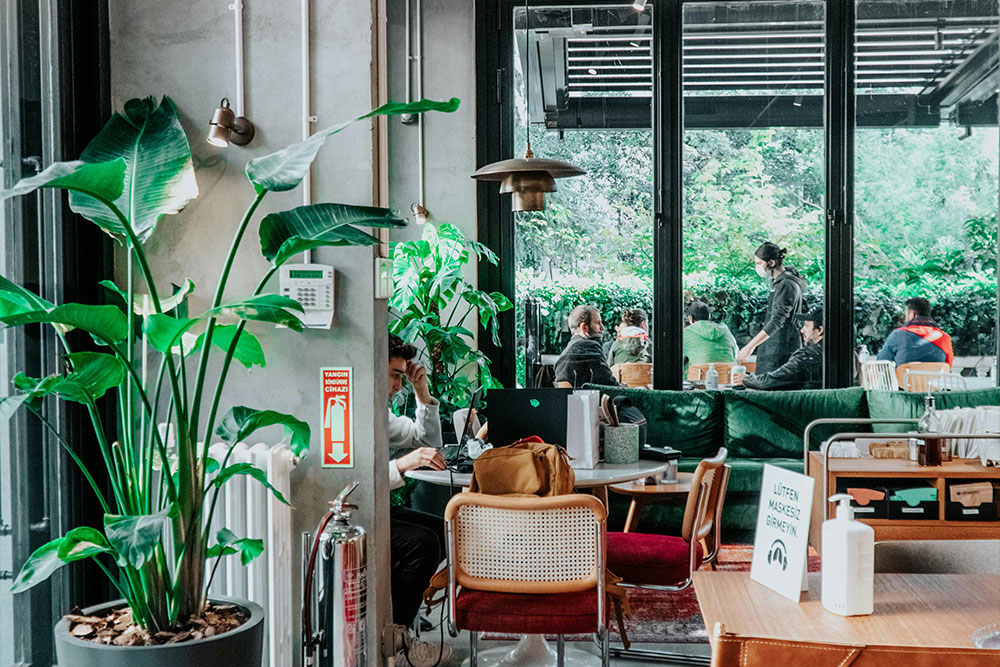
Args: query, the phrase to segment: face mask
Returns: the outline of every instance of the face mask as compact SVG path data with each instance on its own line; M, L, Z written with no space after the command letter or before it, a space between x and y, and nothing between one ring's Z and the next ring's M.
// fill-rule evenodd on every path
M755 270L758 275L763 278L766 278L768 275L767 271L765 267L761 265L755 265Z

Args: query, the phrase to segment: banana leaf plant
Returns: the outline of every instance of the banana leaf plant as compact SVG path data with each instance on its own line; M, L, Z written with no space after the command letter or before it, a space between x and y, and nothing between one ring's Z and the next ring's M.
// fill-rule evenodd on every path
M245 170L255 196L237 224L208 309L194 317L187 314L185 299L195 288L190 279L169 295L161 292L143 247L164 215L175 214L198 195L190 147L171 99L165 97L158 105L153 98L129 100L90 143L78 161L56 163L0 193L0 200L45 188L68 190L70 207L123 245L138 274L134 284L103 283L115 305L55 304L0 276L0 324L10 327L37 323L52 325L63 349L64 373L38 379L21 373L13 379L14 391L0 402L0 419L7 419L20 408L30 410L50 429L87 480L104 512L103 527L79 527L35 550L15 578L14 593L34 587L62 565L91 557L130 605L135 623L152 632L175 629L205 610L212 560L239 554L244 565L262 552L263 543L222 529L214 537L209 530L221 488L231 479L246 475L267 486L282 503L287 500L267 482L265 473L251 464L210 459L208 449L215 435L231 447L265 426L282 426L295 455L305 455L311 438L308 423L274 410L235 406L220 414L233 360L248 368L266 363L260 342L247 327L248 322L285 326L290 332L302 331L300 303L265 291L281 265L300 252L323 246L370 245L378 241L359 227L397 227L406 224L390 209L322 203L265 215L259 225L260 251L270 265L250 296L223 302L234 260L260 204L269 193L297 188L326 139L354 123L374 116L456 110L460 101L391 103L348 121L328 128L272 154L250 160ZM47 416L44 398L53 396L83 405L89 414L110 490L107 495L77 454L80 443L67 442ZM135 353L138 340L159 352L158 371L142 378ZM97 403L108 394L117 403L117 424L104 423ZM156 425L166 422L177 448L173 453ZM213 355L222 357L221 364L209 364ZM74 328L90 336L69 335Z
M475 388L489 389L503 386L491 375L489 359L475 347L475 335L464 324L473 315L491 335L495 344L499 345L497 314L512 308L511 301L500 292L486 292L478 289L464 278L464 270L474 253L479 260L497 264L497 256L485 245L469 239L455 225L444 223L437 227L427 222L419 240L400 242L393 245L394 292L389 304L394 317L389 330L409 342L420 340L420 354L430 365L429 380L432 392L441 404L441 415L449 421L455 409L468 406Z

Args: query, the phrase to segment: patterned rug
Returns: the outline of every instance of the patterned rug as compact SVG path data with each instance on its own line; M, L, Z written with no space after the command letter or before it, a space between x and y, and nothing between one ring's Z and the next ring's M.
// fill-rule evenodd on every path
M693 586L679 592L672 592L632 589L628 589L627 593L631 608L631 616L626 619L626 631L632 643L708 643L708 636ZM722 571L749 571L752 559L753 545L723 545L720 551L717 570ZM819 572L820 559L816 551L810 547L808 561L809 572ZM516 640L518 637L487 633L482 638L488 640ZM587 635L565 637L569 641L592 641L591 637ZM618 641L617 622L611 622L612 641Z
M631 605L631 618L626 618L626 630L631 641L638 643L708 643L708 636L693 587L677 592L669 592L629 589L627 594ZM753 552L753 545L722 545L718 561L718 571L749 571ZM808 567L810 572L819 571L820 559L814 549L810 548ZM617 624L612 622L613 641L617 635Z

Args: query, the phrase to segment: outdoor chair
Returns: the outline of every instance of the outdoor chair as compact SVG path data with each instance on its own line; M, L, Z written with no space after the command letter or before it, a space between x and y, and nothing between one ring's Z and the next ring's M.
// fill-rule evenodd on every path
M882 360L873 360L864 362L861 368L861 383L863 388L871 390L877 390L894 391L898 390L899 386L896 374L896 365L894 361Z
M965 381L960 375L950 373L950 367L945 363L916 362L899 366L896 371L898 382L903 391L924 393L936 389L965 389ZM932 380L939 380L933 388L931 385ZM950 379L942 379L947 375Z
M668 591L681 591L691 586L693 573L705 562L715 563L721 546L721 516L727 488L730 469L725 463L728 451L721 447L715 457L701 461L695 470L685 508L681 537L655 534L610 532L607 537L608 551L608 569L621 578L623 587ZM649 650L616 647L611 650L618 657L632 657L642 659L667 659L686 664L708 664L708 658Z
M452 631L470 631L470 667L478 665L478 635L482 632L528 635L557 634L557 664L564 665L564 635L598 633L601 650L601 665L608 665L607 603L604 578L606 508L595 496L580 494L535 498L493 496L476 493L461 493L450 501L445 512L449 561L448 577L449 619Z
M625 363L612 366L611 370L614 377L621 385L631 388L649 388L652 384L652 363Z

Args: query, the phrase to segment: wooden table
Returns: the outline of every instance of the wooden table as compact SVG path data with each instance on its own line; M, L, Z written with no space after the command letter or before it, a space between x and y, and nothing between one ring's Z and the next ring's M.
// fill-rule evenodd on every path
M749 578L749 572L718 572L700 571L694 573L694 586L709 635L713 636L716 623L722 623L726 633L749 638L765 638L792 641L860 645L888 645L904 647L925 647L974 648L971 637L974 630L1000 621L1000 575L906 574L874 574L874 613L869 616L843 617L826 611L821 605L819 573L809 574L809 591L802 594L802 601L797 604ZM1000 651L983 651L985 664L1000 664Z
M670 501L684 501L689 493L694 473L677 473L677 482L673 483L660 482L656 484L641 485L635 482L628 482L609 485L609 488L616 493L629 496L631 501L623 532L627 533L636 527L646 505Z
M827 497L836 492L839 478L905 480L926 480L938 489L938 518L911 520L879 518L871 519L858 515L854 517L873 527L876 541L947 539L1000 539L1000 521L950 521L945 519L945 504L947 500L947 481L1000 480L1000 468L983 466L978 459L955 459L940 466L921 466L910 460L857 458L828 458L824 479L823 456L818 452L810 452L808 463L808 474L816 480L812 516L810 524L810 544L820 550L821 523L834 515L835 506L823 498L825 481Z

